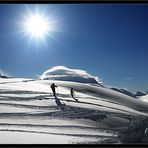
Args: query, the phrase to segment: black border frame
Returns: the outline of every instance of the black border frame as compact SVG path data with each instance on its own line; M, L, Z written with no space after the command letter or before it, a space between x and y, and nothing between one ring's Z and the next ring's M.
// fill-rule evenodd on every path
M0 4L115 4L113 5L120 4L132 4L130 5L139 4L148 4L148 0L0 0ZM73 148L77 147L79 148L83 147L87 148L92 147L97 148L101 148L105 147L107 148L111 147L120 148L126 147L127 148L133 147L137 148L148 147L148 144L0 144L0 148L6 147L9 148L13 147L14 148L19 147L19 148L23 147L30 148L34 147L36 148L40 147L40 148L45 147L54 148L52 147L58 148L62 148L60 147L67 148Z

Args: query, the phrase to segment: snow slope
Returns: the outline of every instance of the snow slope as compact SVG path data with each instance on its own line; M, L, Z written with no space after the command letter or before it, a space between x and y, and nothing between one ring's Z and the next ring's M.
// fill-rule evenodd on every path
M31 143L42 144L59 144L86 143L100 143L104 140L108 139L112 139L112 143L117 143L119 142L117 138L118 133L116 129L120 127L125 126L129 123L130 119L140 115L147 116L148 108L148 104L140 100L136 100L133 98L123 94L101 86L96 86L89 84L75 82L48 80L37 80L13 78L14 79L8 78L10 79L0 79L0 132L1 144L8 143L17 143L26 144ZM57 97L61 102L65 104L65 110L60 110L57 105L51 91L50 86L54 82L58 86L57 93ZM76 98L80 101L78 102L71 98L69 89L73 87L75 92Z
M145 95L141 97L140 96L140 100L145 101L143 102L148 102L148 94L146 95Z

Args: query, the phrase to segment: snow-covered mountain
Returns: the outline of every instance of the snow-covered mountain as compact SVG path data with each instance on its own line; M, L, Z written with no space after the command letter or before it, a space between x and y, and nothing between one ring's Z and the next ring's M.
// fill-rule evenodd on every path
M95 77L87 73L86 71L77 69L70 69L64 66L58 66L54 67L51 69L45 71L41 77L41 79L48 80L53 80L68 81L76 82L85 83L96 84L98 85L102 82L100 82L98 77Z
M0 78L8 78L8 76L2 75L0 72Z
M125 89L121 88L119 88L111 87L111 89L119 92L127 95L133 97L133 93Z
M9 78L11 76L9 74L5 72L0 69L0 78Z
M145 102L148 102L148 94L145 95L140 97L139 99Z
M148 93L144 92L141 92L140 91L136 92L134 95L133 93L133 97L138 98L142 97L140 96L144 96Z
M144 96L148 93L144 92L138 91L139 92L133 93L127 90L122 88L110 87L111 89L122 93L135 98L138 99L142 96Z
M26 79L18 78L0 79L0 140L1 145L5 143L37 144L79 144L96 143L100 144L115 143L124 143L125 141L123 137L128 137L128 142L141 142L145 137L145 132L147 127L148 111L148 103L145 102L122 93L105 87L96 80L99 83L90 83L90 81L85 82L81 81L70 81L45 79L49 77L57 77L63 72L53 69L52 70L44 73L41 80ZM74 75L78 75L85 78L92 78L94 77L84 71L70 70L65 69L62 74L70 77ZM50 87L53 82L58 86L56 89L56 97L53 96L53 93ZM78 101L72 98L70 94L70 88L73 88L75 93L75 97ZM129 135L131 132L127 135L129 128L134 130L134 136ZM133 124L137 119L143 124ZM61 104L57 104L57 99Z

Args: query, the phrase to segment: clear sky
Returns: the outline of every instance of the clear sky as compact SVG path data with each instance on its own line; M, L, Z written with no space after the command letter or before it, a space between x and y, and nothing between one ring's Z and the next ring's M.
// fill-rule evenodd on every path
M95 76L101 77L103 82L107 85L120 87L135 91L140 90L148 90L148 11L148 5L136 5L102 4L54 4L26 5L22 4L2 5L1 3L0 8L0 69L5 72L15 77L22 77L33 78L37 75L41 75L46 70L55 66L62 65L71 68L82 69ZM29 34L23 31L23 24L28 16L29 12L34 13L37 9L39 13L45 12L45 15L54 21L55 28L48 33L43 39L30 38Z

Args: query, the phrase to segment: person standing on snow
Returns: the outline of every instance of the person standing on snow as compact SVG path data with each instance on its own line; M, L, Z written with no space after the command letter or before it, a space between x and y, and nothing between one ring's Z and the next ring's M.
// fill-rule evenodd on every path
M79 100L74 97L75 94L72 87L70 90L71 97L77 101Z
M53 94L56 98L56 94L55 87L58 87L53 83L51 86L52 92L53 90Z

